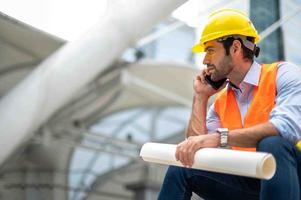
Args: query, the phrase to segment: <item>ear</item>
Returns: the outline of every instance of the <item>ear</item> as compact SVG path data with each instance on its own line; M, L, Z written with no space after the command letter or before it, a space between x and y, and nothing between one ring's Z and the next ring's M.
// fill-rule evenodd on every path
M240 52L242 48L241 43L239 40L234 40L232 45L231 52L231 53L236 54Z

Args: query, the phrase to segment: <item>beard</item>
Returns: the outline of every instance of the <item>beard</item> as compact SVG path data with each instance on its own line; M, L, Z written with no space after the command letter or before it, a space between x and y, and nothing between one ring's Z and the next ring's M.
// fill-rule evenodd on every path
M233 66L232 59L230 56L224 56L224 58L216 65L209 65L213 67L214 67L215 70L213 71L211 75L211 79L214 81L218 81L222 79L227 78L227 75L233 70Z

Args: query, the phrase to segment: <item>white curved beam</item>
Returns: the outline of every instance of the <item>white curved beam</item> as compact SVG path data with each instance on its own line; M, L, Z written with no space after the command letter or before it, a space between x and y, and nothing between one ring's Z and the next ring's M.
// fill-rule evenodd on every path
M93 80L96 76L110 65L128 47L148 32L157 23L172 12L172 11L187 0L146 0L142 1L138 0L110 0L111 5L106 16L87 33L77 40L66 44L47 59L29 76L7 95L3 97L0 103L0 144L1 148L0 157L0 165L23 143L27 141L33 134L36 129L42 124L56 111L71 100L73 96L89 82Z

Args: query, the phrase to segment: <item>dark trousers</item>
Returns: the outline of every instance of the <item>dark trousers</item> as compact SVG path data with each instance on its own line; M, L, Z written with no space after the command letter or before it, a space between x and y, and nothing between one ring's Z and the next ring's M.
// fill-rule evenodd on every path
M271 137L267 137L257 144L257 151L268 152L273 154L276 160L277 166L276 172L273 178L269 180L261 180L253 178L204 171L180 167L170 166L166 174L158 199L161 200L190 200L193 192L206 200L251 200L255 199L268 200L296 200L301 199L300 197L301 153L295 147L280 136L275 136Z

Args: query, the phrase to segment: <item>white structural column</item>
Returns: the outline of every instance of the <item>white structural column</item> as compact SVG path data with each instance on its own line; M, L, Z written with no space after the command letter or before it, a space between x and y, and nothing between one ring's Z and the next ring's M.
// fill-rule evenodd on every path
M107 15L102 19L89 31L77 40L68 43L40 64L38 68L7 95L1 99L0 106L0 144L1 148L0 157L0 164L2 164L16 149L30 138L38 127L42 124L56 111L69 101L74 95L97 75L109 66L128 47L133 45L136 41L147 33L157 23L172 12L176 8L187 0L181 0L110 0L108 11Z

